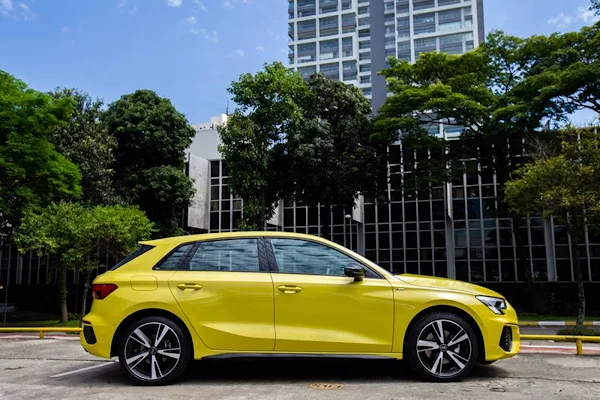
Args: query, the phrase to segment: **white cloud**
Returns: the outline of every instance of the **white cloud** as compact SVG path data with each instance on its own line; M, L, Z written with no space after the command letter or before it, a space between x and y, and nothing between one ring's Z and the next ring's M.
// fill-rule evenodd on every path
M256 51L262 52L264 51L264 47L259 45L260 46L256 46Z
M64 26L61 28L61 32L66 33L70 32L69 31L69 27L68 26Z
M36 17L30 6L22 2L16 3L12 0L0 0L0 17L8 17L17 20L34 20Z
M215 31L207 31L207 30L203 28L199 30L197 29L191 29L189 32L195 35L197 35L201 34L204 38L207 41L211 43L217 43L218 41L218 33Z
M577 21L581 21L585 24L592 24L596 23L600 21L600 16L596 15L594 11L591 11L588 7L584 6L578 6L576 10L575 16L562 12L556 17L549 19L548 22L549 24L554 25L561 29L565 28Z
M0 15L6 17L8 17L11 13L13 9L13 5L11 0L0 0Z
M559 28L565 28L571 24L572 24L574 20L572 16L563 12L562 12L557 16L548 20L547 22L552 25L556 25Z
M577 19L580 20L584 21L586 23L592 23L592 24L600 21L600 16L596 15L595 16L595 11L593 11L586 7L578 7L577 10Z
M233 2L229 0L225 0L223 3L223 7L229 9L233 8L234 6L233 7Z
M234 8L236 4L248 4L251 2L248 0L223 0L222 2L222 6L227 9L232 9Z
M182 6L183 0L167 0L167 4L169 7L173 7L177 8Z
M244 58L245 54L244 50L240 49L236 49L235 53L239 56Z
M203 1L201 0L194 0L194 4L196 4L199 10L204 11L206 11L206 7Z
M185 22L189 24L196 24L197 20L194 16L192 16L190 17L185 19Z
M119 2L117 4L117 8L123 8L127 6L128 4L128 0L119 0Z
M136 14L139 10L137 6L134 6L128 13L131 15Z

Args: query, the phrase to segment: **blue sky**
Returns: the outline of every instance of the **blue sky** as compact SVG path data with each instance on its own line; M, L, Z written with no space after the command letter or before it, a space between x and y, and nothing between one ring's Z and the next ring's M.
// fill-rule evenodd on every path
M79 88L110 103L124 94L143 88L150 89L170 99L176 107L186 115L192 124L209 121L210 116L224 112L229 96L226 89L241 73L258 71L265 62L285 61L287 52L287 0L0 0L0 68L14 75L36 89L46 91L58 86ZM595 20L586 0L484 0L486 32L497 28L518 36L574 30ZM583 114L581 122L592 119L591 114Z

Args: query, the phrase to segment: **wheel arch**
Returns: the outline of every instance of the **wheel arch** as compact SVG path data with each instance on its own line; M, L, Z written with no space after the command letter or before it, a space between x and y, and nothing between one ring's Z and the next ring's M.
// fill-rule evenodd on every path
M409 323L405 332L405 338L419 319L426 315L437 312L447 312L455 314L465 320L473 330L476 336L478 347L478 353L477 362L483 362L486 360L485 351L485 344L483 334L479 325L473 317L466 311L458 307L450 305L433 305L422 310L413 317ZM403 347L403 353L407 353L405 347L408 341L404 340Z
M149 308L145 309L139 310L131 314L121 321L114 334L112 339L110 353L111 357L118 356L117 351L119 342L125 329L131 322L145 317L158 316L164 317L170 319L179 326L187 337L189 343L192 348L191 350L193 355L194 348L194 344L192 336L186 324L175 314L167 310L156 308Z

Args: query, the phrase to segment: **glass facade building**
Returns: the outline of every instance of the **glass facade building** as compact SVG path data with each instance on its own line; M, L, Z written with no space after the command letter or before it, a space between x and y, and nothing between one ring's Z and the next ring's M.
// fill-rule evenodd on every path
M320 72L331 78L358 86L372 102L375 111L384 103L387 96L385 80L376 74L387 66L387 57L392 56L412 63L423 53L434 51L461 54L478 46L484 40L483 11L483 0L289 0L289 62L292 68L307 77L316 72Z

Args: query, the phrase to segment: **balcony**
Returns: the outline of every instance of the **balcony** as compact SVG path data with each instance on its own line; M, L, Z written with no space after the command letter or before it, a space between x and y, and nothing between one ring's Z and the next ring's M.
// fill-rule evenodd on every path
M343 80L346 81L353 81L357 79L357 65L355 61L349 61L343 63Z
M339 32L338 17L329 17L320 19L320 25L319 23L320 32L320 36L328 36L337 35Z
M319 1L320 13L323 14L327 13L336 12L338 9L338 0L321 0Z
M413 10L416 11L435 7L435 1L433 0L413 0Z
M356 18L355 14L347 14L342 16L342 33L353 33L356 29Z
M297 12L298 18L313 16L316 14L316 4L315 0L299 0L297 6Z
M397 0L396 3L396 13L399 14L405 14L409 13L409 0Z
M308 79L309 78L314 74L316 73L316 66L312 66L310 67L304 67L298 68L298 72L301 74L304 79Z
M316 37L316 21L314 20L308 21L298 22L297 27L298 31L297 36L297 40L301 40L312 39Z
M330 79L335 80L339 80L339 66L336 62L336 64L331 64L321 65L320 72L325 76Z

